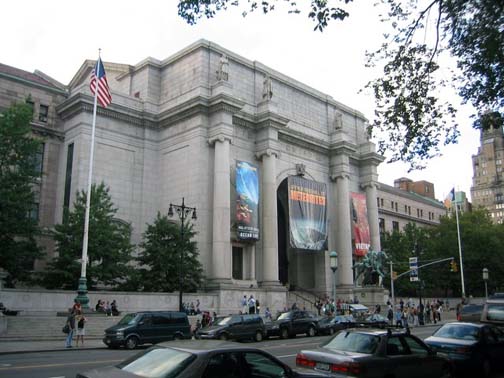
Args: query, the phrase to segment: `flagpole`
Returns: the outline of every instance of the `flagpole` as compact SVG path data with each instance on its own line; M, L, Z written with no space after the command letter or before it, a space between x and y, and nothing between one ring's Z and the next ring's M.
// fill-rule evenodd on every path
M461 280L462 296L464 299L466 295L465 290L464 278L463 267L463 261L461 244L460 231L457 200L456 202L456 195L454 191L454 200L456 217L457 231L458 240L459 256L459 260L460 268Z
M95 72L96 80L96 88L94 96L92 127L91 138L89 162L87 190L85 214L81 264L81 275L79 280L78 295L76 299L81 303L82 308L89 309L89 299L87 295L87 286L86 271L88 259L88 240L89 228L90 206L91 198L92 178L94 155L95 134L96 124L97 105L98 93L98 79L100 76L100 64L98 64L101 59L101 49L99 49L99 57L95 68L97 72Z

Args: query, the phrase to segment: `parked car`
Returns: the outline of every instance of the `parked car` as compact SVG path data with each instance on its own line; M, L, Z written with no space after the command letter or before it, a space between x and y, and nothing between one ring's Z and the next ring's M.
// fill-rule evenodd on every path
M484 305L481 317L481 322L488 323L500 326L504 326L504 294L502 297L500 292L488 299Z
M225 317L213 325L199 330L196 334L196 338L201 339L239 340L252 339L258 342L262 341L267 334L266 327L261 316L257 314L252 314L248 315L232 315Z
M463 306L461 311L460 314L460 321L465 322L478 322L480 321L483 310L483 304L469 304Z
M338 315L333 317L326 317L319 319L318 323L317 334L327 334L331 335L340 330L348 328L354 324L353 317L351 321L348 316Z
M276 378L322 378L327 376L320 373L313 374L292 369L267 352L255 348L243 347L237 344L210 340L188 340L175 343L163 343L152 347L114 366L89 370L85 372L77 374L76 378L107 378L112 377L121 378L148 377L209 378L263 378L267 377Z
M146 312L129 313L122 318L117 325L106 329L103 341L109 348L116 348L123 345L128 349L135 349L139 344L151 343L155 343L177 339L191 339L191 331L188 319L187 314L183 312L167 311L144 311Z
M456 322L452 322L443 325L431 336L424 340L432 349L446 354L454 363L456 371L464 373L471 372L477 376L489 377L492 371L503 365L504 355L504 332L494 325Z
M358 322L358 324L363 326L370 327L385 328L388 324L389 326L389 320L385 317L379 314L374 314L365 318L363 322Z
M279 315L277 319L268 326L268 336L279 336L284 339L291 337L294 337L298 334L305 334L308 336L315 336L317 331L319 318L314 314L307 311L297 310L293 310L291 311L285 312Z
M422 340L406 331L374 329L366 328L353 328L339 332L325 344L314 350L301 350L296 357L296 365L301 368L309 369L314 371L330 373L334 377L363 377L428 378L451 377L451 362L428 347Z

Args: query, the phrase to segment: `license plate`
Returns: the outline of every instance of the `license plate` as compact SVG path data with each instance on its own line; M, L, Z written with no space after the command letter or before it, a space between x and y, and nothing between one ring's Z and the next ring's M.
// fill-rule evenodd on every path
M330 365L326 363L322 363L318 362L316 364L316 369L320 370L329 371L330 369Z

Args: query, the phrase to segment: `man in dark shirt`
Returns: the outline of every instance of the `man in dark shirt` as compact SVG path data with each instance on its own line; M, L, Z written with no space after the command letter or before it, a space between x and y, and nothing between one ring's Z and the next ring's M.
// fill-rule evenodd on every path
M75 328L75 315L72 309L69 309L69 316L67 317L66 324L67 324L69 328L69 332L66 339L66 348L72 348L72 341Z

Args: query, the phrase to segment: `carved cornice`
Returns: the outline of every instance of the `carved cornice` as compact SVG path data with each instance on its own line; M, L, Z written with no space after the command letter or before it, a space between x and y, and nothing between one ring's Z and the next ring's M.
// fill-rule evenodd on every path
M216 142L220 142L222 143L226 141L226 140L229 141L230 144L232 144L233 140L231 136L221 134L216 136L215 136L208 139L207 141L210 146L214 145Z
M278 134L278 140L300 147L304 148L326 155L329 153L328 146L327 142L310 136L306 134L291 130L281 130Z
M32 129L32 132L37 135L47 138L47 137L52 138L58 139L60 141L64 141L65 137L63 132L59 131L46 127L42 126L38 124L33 124L31 125Z
M342 154L348 155L354 157L357 155L357 146L354 144L347 141L340 141L330 145L329 147L331 155Z
M375 152L371 152L363 154L362 154L359 160L361 165L366 164L370 164L376 166L377 166L382 163L385 159L385 157Z
M281 129L286 127L289 121L289 119L280 115L270 111L267 111L256 115L255 120L256 124L258 128L271 127L278 129Z

